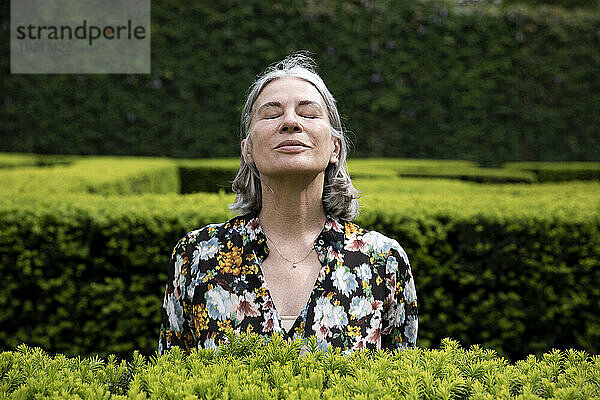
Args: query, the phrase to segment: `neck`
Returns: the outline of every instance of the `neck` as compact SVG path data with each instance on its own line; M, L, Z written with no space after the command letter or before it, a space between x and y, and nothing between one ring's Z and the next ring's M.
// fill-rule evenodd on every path
M310 180L299 176L285 179L280 179L269 177L261 177L262 187L262 208L259 214L260 224L269 236L276 237L280 240L292 240L305 242L313 239L323 228L325 220L325 212L323 207L322 198L324 179L324 174L320 173Z

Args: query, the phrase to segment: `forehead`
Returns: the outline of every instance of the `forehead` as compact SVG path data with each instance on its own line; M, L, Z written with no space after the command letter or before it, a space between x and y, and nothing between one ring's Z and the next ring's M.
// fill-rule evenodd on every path
M325 102L317 89L309 82L299 78L291 77L277 79L267 84L262 90L256 100L253 107L255 110L263 104L269 102L278 102L283 104L291 102L296 103L305 100L314 101L318 103L326 110Z

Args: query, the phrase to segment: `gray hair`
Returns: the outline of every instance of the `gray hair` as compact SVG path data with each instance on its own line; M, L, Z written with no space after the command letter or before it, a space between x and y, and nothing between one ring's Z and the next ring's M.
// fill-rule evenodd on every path
M293 77L302 79L312 84L318 91L324 100L328 114L331 134L340 141L340 150L338 162L329 164L326 169L322 199L325 212L335 217L347 220L354 220L359 214L358 191L353 185L348 171L346 162L348 143L345 130L338 112L335 100L322 79L315 71L315 63L306 52L297 52L287 56L284 60L270 66L250 87L246 101L241 114L240 127L240 142L250 136L250 127L254 103L265 86L275 80L286 77ZM240 167L236 176L232 182L232 188L236 195L236 201L228 207L234 211L243 214L259 212L262 207L262 196L260 176L255 164L246 162L242 154ZM245 154L248 141L246 139L244 152Z

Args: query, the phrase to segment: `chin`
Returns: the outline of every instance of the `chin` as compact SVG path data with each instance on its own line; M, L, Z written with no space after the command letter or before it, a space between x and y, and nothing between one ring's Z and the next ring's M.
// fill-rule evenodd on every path
M270 165L261 172L262 174L275 177L278 176L309 175L315 176L320 173L325 171L326 166L316 165L313 163L291 162L287 162L285 163L275 163Z

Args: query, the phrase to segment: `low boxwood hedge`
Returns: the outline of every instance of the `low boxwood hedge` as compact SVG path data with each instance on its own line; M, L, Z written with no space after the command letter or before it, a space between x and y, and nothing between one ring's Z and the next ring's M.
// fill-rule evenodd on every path
M580 180L600 180L600 162L513 162L504 164L505 169L519 170L532 172L537 176L537 180L541 182L554 182Z
M48 155L44 155L29 153L10 153L0 152L0 168L13 168L29 166L44 166L67 165L71 164L78 156Z
M398 239L409 255L416 278L420 307L419 347L435 346L448 335L468 344L480 343L514 359L533 353L539 354L551 348L579 348L594 353L600 352L600 290L597 285L600 280L600 182L588 182L524 185L520 184L482 185L451 180L398 178L393 175L354 181L362 193L364 206L358 223ZM0 349L14 349L21 342L70 355L117 353L121 356L136 349L151 355L156 348L160 311L169 256L176 241L188 231L207 224L226 220L232 216L226 206L234 200L230 193L177 195L177 169L170 161L109 159L75 163L80 167L10 169L0 172L0 178L11 177L10 185L0 187L0 338ZM147 176L150 183L132 189L139 176ZM135 190L169 192L138 195Z
M185 356L177 347L159 357L146 358L135 351L127 362L110 355L107 360L100 358L68 358L61 354L51 356L39 348L20 346L16 351L0 353L0 397L8 399L36 398L71 399L245 399L496 399L591 399L600 396L600 357L573 350L547 352L539 358L531 356L512 364L492 351L475 345L466 350L455 341L446 338L438 350L415 349L400 352L364 350L342 355L338 349L319 350L313 337L305 341L283 341L279 335L262 338L253 333L247 335L243 333L238 336L230 334L228 342L217 349L201 349Z
M27 193L40 195L54 193L92 193L108 195L112 194L171 193L179 193L180 187L177 165L172 161L167 159L136 157L80 157L68 159L68 163L55 165L51 168L27 167L20 168L0 169L0 179L3 183L0 187L0 194ZM46 156L42 160L51 160L54 158Z
M532 183L537 181L535 173L514 168L481 168L474 162L458 160L395 159L376 159L358 159L349 161L349 171L353 179L396 177L394 176L407 177L438 178L453 179L484 183ZM222 190L231 193L231 183L239 168L240 162L239 158L222 158L224 159L174 160L179 168L182 193L205 192L217 192Z
M356 178L373 178L387 176L434 178L456 179L484 183L531 183L536 181L535 173L522 170L498 168L482 168L473 162L457 160L385 159L360 159L349 161L351 177Z
M181 185L181 193L208 192L216 192L223 191L232 193L231 183L239 168L240 162L240 158L227 158L225 159L210 159L188 160L175 160L178 166Z

